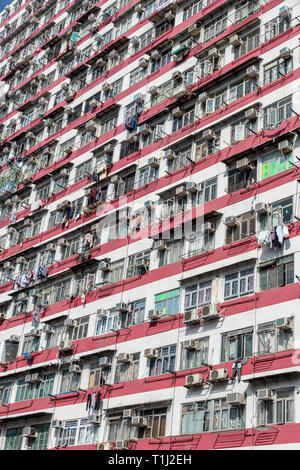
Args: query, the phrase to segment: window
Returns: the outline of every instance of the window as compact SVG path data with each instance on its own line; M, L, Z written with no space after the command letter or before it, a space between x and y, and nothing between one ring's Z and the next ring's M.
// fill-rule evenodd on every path
M19 380L17 384L16 402L33 399L44 397L48 396L48 394L52 394L53 390L54 381L55 375L54 373L48 373L46 374L41 374L41 381L36 383L30 384L26 383L24 379Z
M225 276L224 300L228 300L250 294L254 292L254 268L248 268Z
M174 118L173 123L173 127L172 132L174 132L194 122L195 116L195 107L194 105L184 110L182 116L178 118Z
M192 150L193 149L189 148L176 153L175 157L170 160L167 160L168 170L171 173L191 164L192 158Z
M235 124L231 126L231 143L236 143L252 135L256 132L257 132L257 121L255 120L251 121L247 120L240 120Z
M253 330L254 329L250 328L249 329L233 331L222 335L222 343L221 362L232 361L252 356Z
M160 57L154 60L154 58L151 62L151 69L150 73L153 73L160 69L172 61L172 55L171 50L166 50L168 51L161 51Z
M247 0L236 6L235 13L235 23L241 22L242 21L254 13L259 10L260 5L259 1Z
M111 332L111 330L118 330L119 312L117 309L109 309L111 310L106 310L102 315L98 316L96 327L96 331L95 336L99 336Z
M108 441L115 441L125 439L133 439L137 437L138 430L136 426L131 426L131 420L126 419L122 419L122 411L117 414L110 412L107 417L109 426Z
M158 178L158 168L149 165L147 166L146 166L140 170L139 171L139 178L137 183L137 187L139 188L154 181Z
M242 215L237 218L237 224L232 227L227 227L226 232L226 244L231 244L236 241L244 239L249 237L255 234L256 222L256 214L253 212L249 212Z
M285 18L280 16L281 17L277 17L265 24L265 41L269 41L270 40L274 37L282 33L288 29L289 29L290 25L290 20L289 18Z
M143 79L146 75L147 74L147 70L145 68L139 67L138 67L130 73L130 81L129 86L131 86Z
M288 169L293 167L292 163L293 159L292 156L292 152L283 154L281 151L275 151L268 155L262 158L262 179L264 179L277 174Z
M75 421L67 421L64 423L64 427L59 430L59 433L57 445L58 447L75 445L76 441L77 421L78 420L73 420Z
M123 77L122 77L111 84L111 88L109 91L105 91L104 94L104 101L106 101L111 98L115 96L121 92L122 91Z
M162 251L159 251L159 267L171 264L181 260L181 255L183 254L184 246L184 239L179 239L177 240L167 241L165 242L166 246L166 250Z
M283 58L279 58L274 61L264 66L264 84L267 84L278 79L279 78L289 73L293 70L293 65L292 58L285 59Z
M293 218L293 196L283 200L272 204L270 210L270 215L260 214L260 225L261 231L271 227L275 227L280 224L285 224L291 222Z
M74 237L70 239L68 239L68 245L60 248L61 256L61 260L68 258L72 256L77 252L79 252L80 246L80 235L78 234L76 235L74 235Z
M204 364L207 364L208 360L209 346L209 337L198 339L197 338L196 343L197 344L196 349L186 349L182 347L181 370L185 370L200 367Z
M60 389L60 394L73 392L76 391L77 393L80 382L80 375L82 374L75 373L71 373L67 370L63 371L61 386Z
M56 347L64 337L65 335L65 330L66 330L63 323L62 324L53 326L53 330L55 330L51 333L46 335L46 349L53 348L51 347Z
M161 437L165 436L166 432L166 428L167 408L156 408L158 409L146 410L142 410L141 415L148 418L147 427L139 429L139 438L150 438Z
M168 371L174 371L175 369L176 347L176 345L170 345L157 349L158 357L154 359L149 359L149 376L157 376L163 374L168 373Z
M290 329L286 328L282 328L276 326L276 322L271 322L264 324L259 325L257 329L257 347L259 355L265 355L271 353L275 353L279 351L285 351L294 348L293 333L294 326L293 321L290 317L289 321L290 323ZM286 320L285 318L281 318L282 322Z
M55 227L59 225L63 222L63 212L61 211L53 211L50 215L48 225L48 229L54 228Z
M279 424L287 422L293 422L295 418L294 417L294 396L295 392L294 389L285 389L281 390L273 390L273 399L264 401L265 400L258 400L257 410L258 414L258 425L266 425L274 423L278 423Z
M210 3L212 3L208 0L207 2L200 0L194 0L194 1L189 4L189 5L184 7L183 16L183 22L185 21L197 13L203 8Z
M111 369L109 368L104 368L98 364L100 363L98 362L94 364L91 364L90 368L89 383L88 388L99 387L110 382Z
M227 95L227 91L225 88L224 90L220 90L214 93L210 93L208 98L204 104L205 109L205 113L206 115L215 111L216 111L222 107L225 106L226 102Z
M22 354L28 353L35 352L39 350L40 339L41 338L32 336L28 335L30 336L25 336L25 337L22 350Z
M228 193L232 193L241 189L246 188L252 184L257 181L257 161L249 161L249 165L245 165L245 169L236 168L236 164L229 166L228 171Z
M88 99L87 100L85 104L85 108L84 112L86 113L93 110L94 108L91 107L90 104L92 100L96 100L97 101L97 105L100 105L101 103L100 99L101 95L101 92L99 92L97 93Z
M145 311L145 303L146 303L145 299L141 299L143 300L138 300L130 304L130 311L125 313L121 313L121 318L120 320L121 324L121 328L128 328L128 327L142 323L144 321Z
M212 283L211 281L204 281L206 282L201 282L185 288L185 310L188 310L200 307L204 305L208 305L211 303Z
M151 29L140 36L138 44L134 45L134 53L135 53L147 46L152 42L154 35L152 27ZM146 5L145 7L144 6L145 10L142 14L144 16L148 16L146 13L147 9ZM152 4L154 8L153 12L155 9L155 1L151 2L151 6Z
M116 38L126 32L131 26L131 20L132 20L131 16L129 16L126 18L121 22L117 24L115 24L114 32L115 34L115 38Z
M28 446L30 450L46 450L49 436L49 432L50 428L49 424L38 424L33 426L37 433L37 437L34 439L29 439L27 443L27 447Z
M151 106L153 106L161 102L171 96L172 92L172 82L171 80L161 85L158 90L158 93L154 95L151 95Z
M211 179L207 180L200 185L203 187L203 190L199 191L198 196L198 198L197 205L208 202L217 198L217 177Z
M272 264L269 265L260 269L260 290L263 291L270 289L284 286L290 284L294 283L294 259L293 255L289 255L278 259L273 260Z
M114 382L116 383L128 381L132 380L136 380L138 377L138 373L140 357L140 353L133 353L135 354L131 354L131 361L128 363L121 363L117 361L115 374L115 378Z
M227 13L223 15L207 24L204 28L204 42L206 42L223 33L227 28Z
M229 103L230 103L252 92L257 88L256 79L251 79L247 80L243 80L238 82L230 87L229 92Z
M21 450L23 436L22 438L23 428L24 427L19 427L17 428L13 428L7 429L5 437L5 441L4 450L13 450L13 451L17 450Z
M155 295L155 312L161 311L163 316L164 315L174 315L179 313L180 290L181 289L175 289L173 290Z
M3 363L9 363L14 362L17 356L19 345L19 343L11 342L8 339L4 344L3 357L2 359Z
M11 397L12 388L13 384L12 382L7 382L9 383L2 383L0 386L0 403L2 404L6 404L10 403Z
M77 319L77 325L72 328L69 336L72 341L81 339L86 337L87 336L88 328L89 318L87 315L86 317L82 317L79 319Z
M172 28L174 24L174 20L170 22L167 21L156 25L155 30L155 38L157 38L164 33Z
M266 108L263 109L264 117L264 127L265 129L277 127L282 121L289 119L292 115L292 96L288 97L284 99L274 103Z
M122 259L111 263L111 271L103 273L103 281L112 283L117 282L123 279L124 263L124 259Z
M53 289L53 301L54 303L59 302L68 298L70 294L71 280L72 279L67 279L54 284Z
M78 445L89 444L95 443L99 442L100 426L89 423L87 419L81 419L78 433L78 437L77 441Z
M228 405L225 397L220 399L210 400L184 405L182 408L182 421L181 434L188 434L236 429L245 427L245 406L238 406Z
M58 176L54 181L52 192L53 195L67 188L68 184L69 177L67 176Z
M126 278L127 276L127 278L140 274L139 267L143 265L144 261L149 263L151 250L145 250L145 251L134 254L130 256L129 256L127 272Z

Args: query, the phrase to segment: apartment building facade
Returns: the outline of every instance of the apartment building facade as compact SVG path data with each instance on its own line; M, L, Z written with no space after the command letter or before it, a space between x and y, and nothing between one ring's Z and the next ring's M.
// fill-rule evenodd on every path
M295 0L114 1L110 0L13 1L0 15L0 432L0 448L30 450L61 449L109 450L114 449L145 450L300 449L300 364L298 324L300 266L299 243L300 211L299 202L300 56L300 4Z

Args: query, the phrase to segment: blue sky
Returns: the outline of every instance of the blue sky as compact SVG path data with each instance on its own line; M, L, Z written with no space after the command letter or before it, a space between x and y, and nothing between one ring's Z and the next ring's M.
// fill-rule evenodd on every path
M5 6L13 2L11 1L13 0L0 0L0 13L5 7Z

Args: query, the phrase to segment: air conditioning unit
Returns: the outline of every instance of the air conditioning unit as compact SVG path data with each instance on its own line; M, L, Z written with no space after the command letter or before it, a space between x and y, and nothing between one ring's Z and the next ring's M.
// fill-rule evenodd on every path
M34 427L28 426L27 426L23 428L23 431L22 436L28 438L35 438L39 435L38 434Z
M186 184L186 191L192 193L193 193L197 192L198 188L198 185L194 182L189 182L187 183Z
M186 186L184 185L182 185L177 188L176 189L175 193L177 197L182 197L186 196L187 192L186 191Z
M194 23L194 24L188 27L188 33L192 36L197 36L199 35L201 31L197 24L198 23Z
M291 143L286 139L278 143L278 150L284 153L287 153L292 151L293 149L293 147Z
M192 309L184 312L183 322L188 325L191 324L195 324L200 322L200 310L198 309Z
M166 249L166 244L164 240L155 240L154 244L153 249L156 249L160 251L165 251Z
M204 320L209 320L217 318L219 318L219 314L216 305L206 305L201 308L201 319Z
M273 398L273 392L269 389L261 389L257 391L257 399L259 400L263 400L265 401L274 399Z
M148 418L140 416L134 416L131 421L131 425L139 427L147 427L148 425Z
M65 153L66 155L70 155L73 151L73 146L70 145L65 148ZM60 176L62 172L67 175L69 175L69 170L65 169L63 170L61 170L60 174Z
M226 403L232 405L239 406L245 404L245 397L243 394L239 393L228 393L226 397Z
M116 304L116 309L120 311L119 312L123 313L127 313L127 312L131 311L131 306L129 302L127 303L123 302Z
M56 330L53 327L48 324L45 323L43 326L43 327L42 331L47 334L51 334Z
M110 91L112 88L110 84L106 82L102 85L102 90L106 92Z
M215 58L221 57L220 56L220 54L217 48L215 47L211 48L208 52L208 59Z
M255 212L259 213L260 214L267 214L268 212L268 204L267 204L263 202L259 202L261 203L256 203L255 206Z
M55 419L51 421L51 427L55 429L60 429L64 427L63 425L63 421L56 419Z
M149 56L145 56L139 59L139 66L143 68L147 68L149 63Z
M279 8L279 16L284 18L288 18L290 10L287 6L284 5Z
M175 16L173 12L171 11L173 10L170 10L166 12L165 15L165 20L169 22L172 22L175 18Z
M9 339L10 342L13 343L19 343L20 339L20 337L16 335L11 335Z
M24 383L31 383L31 374L26 374L25 377L24 381L26 382Z
M36 338L41 336L41 331L36 328L35 328L31 330L30 331L30 336L36 337Z
M148 159L148 165L154 168L159 168L159 162L158 158L154 157L150 157L152 158Z
M107 154L113 154L114 148L115 147L111 144L107 144L106 146L105 144L104 151Z
M61 211L70 206L70 201L66 200L64 201L59 204L58 205L56 209L56 210Z
M181 108L179 107L175 107L172 111L172 116L176 118L178 118L182 116L183 114L183 112Z
M282 329L280 330L285 330L287 331L292 329L293 327L293 323L292 318L291 318L285 317L287 318L280 318L276 320L276 324L277 328Z
M99 365L104 368L111 368L112 364L112 358L108 356L103 356L99 358Z
M93 120L91 120L87 122L85 126L86 129L92 131L96 131L97 127L97 125L95 121Z
M74 90L69 90L66 95L65 100L68 102L72 101L74 98L76 94L76 91Z
M257 119L258 115L258 113L256 109L254 108L250 108L249 110L245 111L245 118L250 119L248 120L253 120Z
M240 46L242 42L238 35L236 34L232 35L229 39L229 44L235 47L236 47Z
M185 85L181 85L172 90L174 91L172 93L172 94L175 99L177 99L181 98L186 95L186 90L187 92Z
M57 243L57 245L61 247L68 246L69 244L68 240L64 238L60 238Z
M82 372L82 371L81 367L77 364L71 364L69 367L69 372L74 374L78 374Z
M206 101L208 97L207 92L203 92L199 94L198 99L199 103L203 103L206 102Z
M236 169L240 171L249 170L253 169L252 168L251 164L251 160L249 158L245 157L236 162Z
M38 383L42 381L41 375L38 373L35 373L31 374L31 382L29 383Z
M120 353L118 356L118 361L122 363L127 363L131 362L131 358L130 354L126 353Z
M215 383L227 380L228 378L228 373L227 369L222 368L220 369L215 369L210 371L209 376L208 382L213 383Z
M5 320L6 318L6 317L5 313L0 313L0 320L1 322Z
M58 346L58 350L61 352L63 352L72 350L72 341L68 340L61 340Z
M106 259L99 262L99 269L104 272L110 271L111 270L111 266L110 259Z
M216 136L214 131L210 128L203 131L203 138L205 138L207 140L211 140L215 139Z
M54 123L53 119L49 118L50 119L46 119L44 122L45 127L46 127L50 128Z
M120 440L122 441L116 441L116 442L115 446L116 450L128 450L129 448L129 442L125 440Z
M16 261L18 264L25 264L26 263L26 259L23 257L18 257Z
M292 51L287 47L283 47L285 48L280 49L279 54L280 57L286 60L291 58L292 56Z
M148 348L144 350L144 357L148 358L149 359L154 359L158 357L158 353L157 349L152 348Z
M134 94L133 101L138 104L142 104L143 102L143 94L141 93L139 93L135 95Z
M64 320L64 327L69 328L73 328L75 325L76 327L77 321L69 318L68 318Z
M132 36L134 37L130 38L130 42L134 45L138 45L139 43L140 42L138 37L136 36Z
M12 266L10 262L5 262L3 266L3 269L10 269Z
M151 54L151 59L156 60L158 60L161 56L161 52L157 49L156 49L152 51Z
M177 71L173 72L172 77L173 80L179 81L183 79L183 76L182 71L181 73L178 69Z
M125 409L123 412L123 418L133 418L135 415L135 410L133 409Z
M206 233L210 234L215 232L216 228L215 224L214 224L210 222L206 222L205 224L204 222L203 229L204 233Z
M144 124L139 127L139 133L143 135L148 135L152 133L152 130L150 126L146 124Z
M162 317L162 311L155 311L152 309L148 311L148 319L151 321L155 321Z
M24 293L20 293L18 297L18 300L22 300L26 301L28 300L28 296L27 294L23 292Z
M113 449L113 443L109 442L105 442L103 443L99 443L97 447L97 450L109 450L109 451Z
M229 216L225 218L225 220L224 224L228 227L234 227L238 225L238 222L235 216Z
M196 344L197 344L196 340L187 340L183 342L183 348L189 350L195 350L196 348Z
M101 421L101 415L93 414L88 416L88 422L95 425L100 425Z
M200 386L203 384L203 377L201 373L199 373L195 374L187 375L185 378L185 385L183 385L187 388L190 388Z
M246 77L255 78L258 76L259 72L258 67L254 65L250 66L246 69Z

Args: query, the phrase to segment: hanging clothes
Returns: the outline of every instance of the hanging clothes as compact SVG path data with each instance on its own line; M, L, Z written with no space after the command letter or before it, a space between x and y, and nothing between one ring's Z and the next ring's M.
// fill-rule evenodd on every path
M89 393L87 396L86 410L90 409L91 408L92 398L91 394Z

